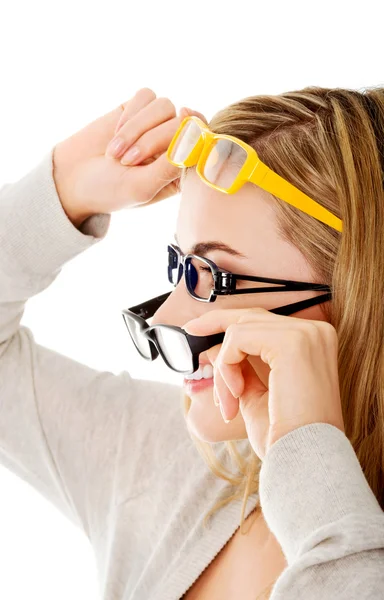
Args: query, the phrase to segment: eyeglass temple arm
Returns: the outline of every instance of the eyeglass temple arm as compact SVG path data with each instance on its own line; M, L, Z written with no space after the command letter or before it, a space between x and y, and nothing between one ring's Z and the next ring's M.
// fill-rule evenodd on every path
M269 312L276 314L288 316L299 311L332 299L332 294L328 293L320 296L290 304L284 306L269 310ZM194 336L187 333L188 341L192 351L197 354L201 353L223 342L225 334L223 331L219 333L206 336Z
M259 161L250 176L250 181L257 184L263 189L320 221L332 227L338 231L342 232L342 221L326 209L276 173L267 167L264 175L260 173L260 167L263 171L267 165Z
M332 293L328 293L323 295L315 297L269 310L271 313L288 316L300 311L330 300L332 299ZM207 336L195 336L187 334L191 350L200 353L210 348L215 345L222 343L225 334L221 332ZM145 319L151 318L159 307L162 305L172 292L168 292L143 303L130 308L128 310Z
M288 316L300 311L325 302L332 300L332 293L328 293L323 295L300 301L295 303L282 306L274 309L270 309L269 312L280 315Z
M128 310L141 317L145 319L151 318L158 309L166 300L172 292L169 292L153 298L145 302L130 308Z

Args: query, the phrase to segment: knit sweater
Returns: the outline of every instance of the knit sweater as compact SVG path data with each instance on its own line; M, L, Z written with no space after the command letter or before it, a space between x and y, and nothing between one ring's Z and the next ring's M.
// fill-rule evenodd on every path
M204 516L217 500L227 493L229 484L212 473L198 452L188 432L181 406L181 388L175 385L134 378L126 370L118 374L95 370L36 343L31 329L20 325L26 300L47 288L59 275L64 265L108 235L110 214L93 215L77 229L66 216L56 190L52 172L52 152L48 153L28 175L0 189L0 463L30 484L86 534L95 555L102 600L179 600L234 534L239 524L241 500L232 502L215 512L207 529L203 527ZM259 502L268 526L280 544L288 565L275 584L270 600L324 599L377 600L384 598L384 515L365 477L349 439L338 429L326 423L315 423L294 430L276 442L268 451L261 466L259 490L248 499L246 517ZM223 441L213 444L217 457L231 468ZM245 450L248 440L239 441L239 448Z

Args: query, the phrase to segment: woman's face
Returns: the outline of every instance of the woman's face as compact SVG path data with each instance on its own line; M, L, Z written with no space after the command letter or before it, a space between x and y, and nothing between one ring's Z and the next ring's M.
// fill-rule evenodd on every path
M235 273L265 277L318 283L301 253L296 248L279 238L270 194L255 185L247 183L236 194L228 195L212 189L201 181L194 170L190 170L185 180L182 192L176 232L179 247L185 255L198 243L216 242L228 245L246 257L239 257L222 250L214 249L204 253L193 252L212 260L219 267ZM189 295L183 277L175 289L153 317L151 324L161 323L182 327L189 321L207 312L218 309L259 307L270 309L318 296L324 293L315 291L277 292L235 295L218 297L214 303L199 302ZM241 412L227 425L223 420L219 407L214 406L212 384L202 390L194 393L184 391L191 399L191 405L187 417L187 426L194 435L204 441L213 442L246 438L247 434ZM264 384L268 385L269 368L259 357L247 357ZM326 320L320 304L295 314L296 318ZM267 285L260 283L245 282L241 287L256 287ZM209 362L205 351L198 359L202 362Z

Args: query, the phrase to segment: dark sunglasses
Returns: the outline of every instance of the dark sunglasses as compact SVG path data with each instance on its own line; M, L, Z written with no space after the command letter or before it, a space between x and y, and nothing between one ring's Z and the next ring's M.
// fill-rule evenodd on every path
M204 302L214 302L218 296L257 293L295 291L305 291L310 290L331 292L329 285L267 278L234 273L220 268L211 260L194 254L183 255L179 247L169 243L168 248L168 280L176 287L184 274L188 293L196 300ZM245 282L256 282L264 284L276 284L268 286L248 287L237 287L243 286Z

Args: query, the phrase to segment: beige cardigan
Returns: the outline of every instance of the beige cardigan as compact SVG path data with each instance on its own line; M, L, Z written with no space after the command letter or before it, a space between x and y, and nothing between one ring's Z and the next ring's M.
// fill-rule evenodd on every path
M110 215L94 215L78 231L66 217L56 191L52 175L51 151L32 172L15 184L7 185L0 192L0 463L24 479L86 533L95 554L100 582L100 597L104 600L179 600L234 533L239 524L241 501L235 501L214 515L209 529L202 528L203 516L228 486L209 471L190 438L182 414L179 388L169 384L135 379L128 373L99 372L37 344L30 329L19 326L26 300L48 287L59 274L63 265L102 239L108 232ZM260 476L260 499L266 521L281 545L289 564L276 584L270 600L326 599L377 600L384 598L384 515L367 483L351 445L343 433L331 425L319 423L296 429L273 445L264 460ZM246 517L256 505L259 497L256 493L248 502ZM218 456L224 461L224 443L215 445ZM243 440L238 445L244 452L249 441Z

